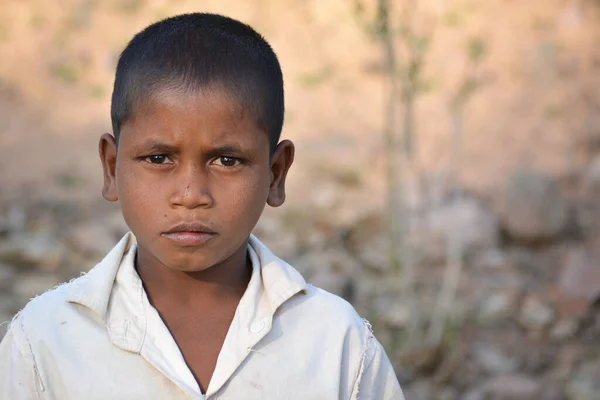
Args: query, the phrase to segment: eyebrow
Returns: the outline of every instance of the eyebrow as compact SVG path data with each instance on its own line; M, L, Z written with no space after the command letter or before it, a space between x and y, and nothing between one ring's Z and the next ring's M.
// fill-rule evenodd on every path
M173 153L177 152L177 148L173 146L164 143L153 141L145 143L138 147L145 149L147 151L152 152L156 152Z
M151 141L142 144L139 148L143 148L146 152L157 152L174 154L179 152L179 149L175 146L155 141ZM234 155L244 153L243 149L237 146L233 145L224 145L208 149L206 153L208 157L214 157L225 154L232 154Z
M209 149L207 152L207 154L210 158L225 154L231 154L235 155L243 153L242 149L236 146L230 145L225 145Z

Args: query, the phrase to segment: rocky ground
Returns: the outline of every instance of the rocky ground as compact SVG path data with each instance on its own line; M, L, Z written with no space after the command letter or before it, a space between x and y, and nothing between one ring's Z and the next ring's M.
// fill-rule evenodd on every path
M376 334L387 350L409 399L555 399L584 400L600 398L600 345L597 339L600 332L600 244L597 225L600 220L600 209L593 200L600 192L600 182L597 166L593 162L589 169L568 180L554 180L538 172L522 170L509 177L499 197L491 201L466 194L454 200L444 196L413 214L406 245L416 261L414 297L408 299L403 288L403 274L389 270L387 258L388 244L383 215L378 210L349 216L346 226L339 226L338 219L314 209L287 210L285 215L267 213L254 232L300 270L310 282L345 297L373 324ZM76 204L21 201L3 206L0 222L0 318L6 321L32 297L89 269L127 230L117 209L102 205L87 210L79 209ZM407 331L413 310L417 310L419 336L426 336L444 277L448 240L460 236L465 256L455 299L451 303L441 342L417 341L408 346Z

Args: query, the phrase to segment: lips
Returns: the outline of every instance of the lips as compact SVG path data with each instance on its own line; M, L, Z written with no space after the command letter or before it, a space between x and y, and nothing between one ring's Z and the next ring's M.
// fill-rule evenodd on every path
M200 223L193 222L191 223L184 223L174 226L169 230L162 233L162 236L170 240L180 246L188 247L193 246L200 246L214 238L217 234L214 230Z

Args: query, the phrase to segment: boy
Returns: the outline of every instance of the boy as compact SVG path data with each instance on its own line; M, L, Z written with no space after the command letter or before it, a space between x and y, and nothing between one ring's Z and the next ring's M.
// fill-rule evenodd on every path
M294 145L288 140L279 141L284 115L283 84L279 62L269 45L250 27L221 15L195 13L170 18L152 25L135 36L122 53L117 68L111 111L114 136L107 133L100 138L99 151L104 173L103 198L119 202L130 231L104 259L87 274L32 300L14 319L0 347L0 399L403 399L400 387L384 351L366 324L344 300L307 284L296 270L275 256L251 234L266 203L277 208L285 201L285 179L294 157Z

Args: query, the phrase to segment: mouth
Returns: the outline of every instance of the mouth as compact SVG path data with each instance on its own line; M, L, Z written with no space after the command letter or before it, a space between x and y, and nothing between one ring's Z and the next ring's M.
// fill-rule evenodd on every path
M203 245L209 241L217 235L215 231L200 223L184 223L175 226L160 235L170 240L180 246L186 247Z

